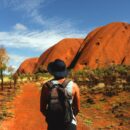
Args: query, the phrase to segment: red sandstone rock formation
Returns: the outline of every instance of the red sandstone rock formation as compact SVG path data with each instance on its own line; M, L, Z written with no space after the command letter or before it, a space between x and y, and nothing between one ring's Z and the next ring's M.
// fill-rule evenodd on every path
M31 59L27 59L24 61L22 63L17 71L17 73L24 74L30 74L34 73L34 70L37 64L38 58L29 58Z
M53 61L58 58L64 60L67 66L68 67L73 68L76 70L82 69L83 67L88 66L92 68L102 67L107 66L113 64L125 64L130 65L130 25L126 23L119 22L115 22L95 29L94 31L90 32L84 40L75 38L65 39L59 42L55 45L50 48L41 55L39 59L38 58L35 62L33 61L31 62L27 60L20 66L19 71L20 72L25 73L27 72L32 73L35 68L35 72L38 72L40 70L47 70L47 66L49 62ZM37 62L38 59L38 64ZM33 62L34 64L31 63Z
M63 40L59 42L55 45L50 48L41 55L38 61L38 62L35 72L37 72L39 70L47 70L47 66L49 62L53 61L58 58L58 59L62 59L66 64L68 68L71 64L74 58L78 52L80 47L81 47L82 42L83 44L83 39L69 38L67 39L63 39Z
M114 63L115 64L129 64L130 66L130 25L126 23L116 22L96 29L90 33L88 35L83 42L81 50L80 49L78 60L75 67L76 70L82 69L83 67L88 66L92 68L102 67L107 66Z

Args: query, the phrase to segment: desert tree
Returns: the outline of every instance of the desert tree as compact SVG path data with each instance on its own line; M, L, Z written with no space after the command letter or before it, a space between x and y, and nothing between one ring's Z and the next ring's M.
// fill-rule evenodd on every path
M6 50L3 46L0 46L0 72L1 86L2 91L4 88L4 84L3 81L4 83L3 77L4 79L3 73L6 69L7 68L7 64L9 59L9 57Z

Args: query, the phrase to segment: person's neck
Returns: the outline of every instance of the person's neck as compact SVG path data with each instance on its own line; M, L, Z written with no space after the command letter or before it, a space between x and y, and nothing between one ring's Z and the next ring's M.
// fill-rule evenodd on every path
M61 83L64 82L65 78L61 78L63 79L54 79Z

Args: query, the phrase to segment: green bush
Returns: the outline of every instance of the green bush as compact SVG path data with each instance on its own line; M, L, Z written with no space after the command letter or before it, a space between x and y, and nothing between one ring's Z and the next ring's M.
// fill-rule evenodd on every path
M76 72L75 73L72 69L70 73L70 78L75 79L76 82L82 84L86 83L87 85L87 82L89 86L93 86L100 82L103 82L108 85L108 84L111 85L115 84L117 79L123 79L127 80L127 82L130 82L130 81L128 81L128 75L130 78L129 74L130 76L130 66L124 65L112 65L107 67L101 68L97 68L93 70L87 67L86 67L82 70L80 70Z

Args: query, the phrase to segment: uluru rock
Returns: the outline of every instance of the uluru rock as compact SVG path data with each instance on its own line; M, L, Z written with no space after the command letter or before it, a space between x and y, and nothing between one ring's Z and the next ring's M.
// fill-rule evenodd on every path
M24 60L18 69L17 72L19 74L30 74L34 73L34 71L38 61L38 58L28 58L30 59L26 59L25 62Z
M75 66L76 71L77 70L81 69L86 66L88 66L92 68L102 67L107 66L113 64L125 64L130 65L130 24L126 23L118 22L114 22L116 23L112 23L105 26L100 27L88 34L84 41L80 50L77 62Z
M47 68L48 63L49 63L55 60L56 59L60 59L64 61L66 64L68 68L71 64L74 58L78 52L80 47L81 47L82 42L83 44L83 39L73 38L66 38L68 39L64 39L59 42L50 48L42 54L39 58L37 66L35 72L39 71L40 70L45 70L46 72Z
M89 33L85 39L72 38L64 39L53 46L46 51L41 55L39 59L36 60L36 62L32 61L31 62L27 60L27 61L23 62L18 71L24 73L30 73L42 71L46 71L48 63L49 63L55 60L55 59L59 59L64 60L68 68L75 68L73 69L78 70L82 69L87 66L91 68L103 67L108 66L114 64L123 64L130 65L130 24L121 22L115 22L105 26L99 27Z

